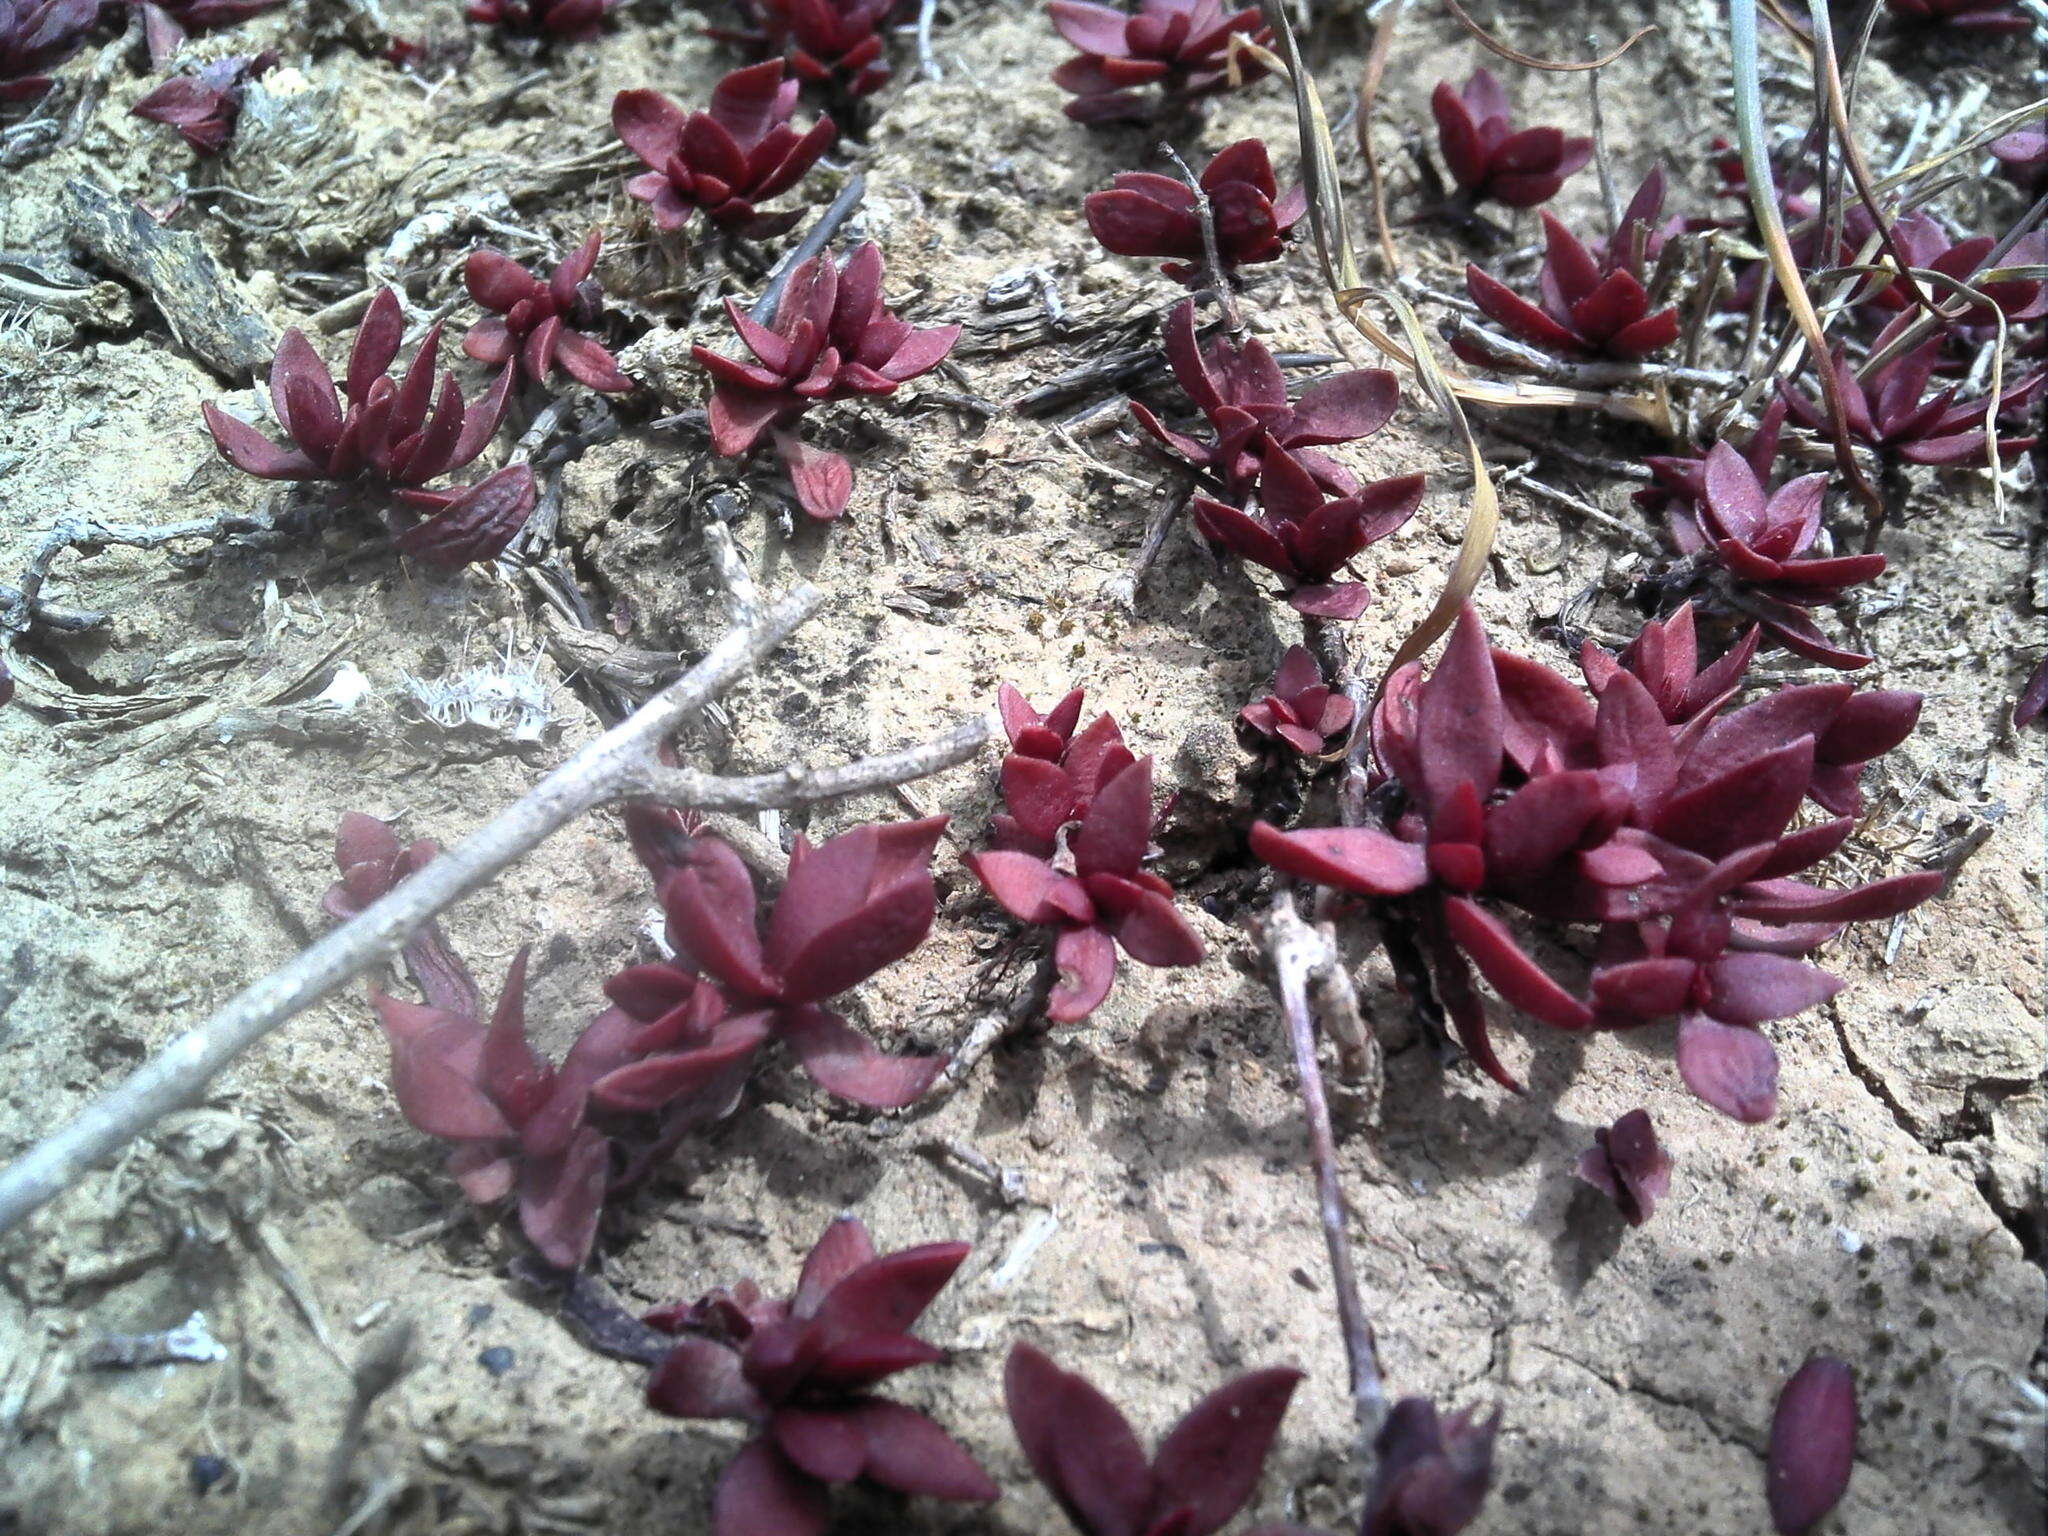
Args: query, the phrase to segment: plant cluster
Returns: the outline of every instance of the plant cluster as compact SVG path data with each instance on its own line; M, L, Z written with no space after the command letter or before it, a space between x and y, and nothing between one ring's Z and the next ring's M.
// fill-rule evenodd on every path
M0 0L0 105L38 99L54 84L49 72L81 51L100 10L100 0Z
M1087 195L1083 212L1094 237L1113 255L1163 259L1162 274L1191 288L1206 280L1210 245L1224 277L1234 279L1240 266L1278 261L1285 248L1285 238L1307 209L1303 188L1280 192L1264 142L1245 138L1221 150L1203 170L1194 189L1176 178L1148 172L1119 172L1110 189Z
M1590 137L1569 137L1551 125L1514 129L1504 88L1491 72L1481 67L1460 88L1441 80L1430 99L1443 159L1466 205L1492 201L1513 209L1532 208L1555 197L1566 179L1589 163L1594 146Z
M1234 39L1267 46L1273 39L1255 6L1228 12L1222 0L1141 0L1135 14L1085 0L1051 0L1046 9L1056 29L1078 52L1052 72L1052 81L1075 98L1064 109L1069 119L1088 124L1147 120L1199 98L1248 84L1266 72L1251 56L1235 52ZM1146 89L1157 86L1157 98L1147 98Z
M1429 678L1413 663L1391 676L1370 726L1389 825L1284 831L1262 821L1252 828L1252 851L1279 872L1392 904L1413 924L1436 996L1471 1058L1505 1087L1520 1089L1493 1050L1474 970L1512 1007L1560 1030L1631 1029L1676 1015L1678 1070L1695 1095L1738 1120L1761 1121L1776 1111L1776 1054L1760 1026L1826 1001L1842 983L1800 958L1852 922L1890 917L1930 897L1942 884L1939 873L1905 874L1844 890L1795 879L1836 851L1853 831L1860 768L1904 739L1918 715L1919 695L1827 685L1789 686L1732 711L1733 683L1686 714L1686 689L1673 687L1694 664L1664 645L1662 697L1679 701L1677 722L1630 665L1592 665L1594 701L1544 666L1493 649L1469 608ZM1598 933L1583 997L1529 955L1490 903L1507 904L1554 928L1591 925ZM1831 813L1829 819L1794 825L1807 800Z
M744 30L710 29L710 35L749 46L761 54L782 57L797 78L847 102L857 101L886 85L893 73L886 58L886 28L901 0L747 0L753 24Z
M1668 1192L1673 1161L1660 1143L1648 1112L1640 1108L1625 1114L1608 1127L1595 1129L1595 1145L1582 1153L1573 1171L1579 1179L1608 1197L1629 1225L1640 1226L1649 1220L1658 1201Z
M795 268L768 325L760 324L732 300L725 301L729 320L755 361L731 358L700 345L692 353L714 378L709 419L713 449L725 457L745 457L766 437L772 440L802 509L816 519L833 520L846 508L853 484L853 468L847 457L808 445L789 429L815 405L832 401L889 395L905 382L933 370L948 355L961 333L957 324L921 329L896 317L883 296L883 263L879 248L868 242L851 253L842 265L823 253Z
M1274 742L1305 758L1315 758L1340 750L1348 739L1356 711L1352 699L1331 687L1313 653L1298 644L1287 649L1271 681L1269 693L1243 707L1237 718L1240 736L1252 741Z
M577 250L559 262L544 281L498 251L481 249L472 253L464 266L464 283L474 303L493 316L471 327L463 340L464 353L488 366L501 367L515 360L524 378L545 385L557 364L577 382L600 392L621 393L633 388L608 349L589 334L602 319L603 289L592 273L602 246L601 231L593 230Z

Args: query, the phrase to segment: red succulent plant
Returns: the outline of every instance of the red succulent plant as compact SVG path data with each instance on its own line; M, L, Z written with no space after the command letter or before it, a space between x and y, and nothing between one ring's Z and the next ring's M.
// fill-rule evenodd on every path
M1345 621L1355 618L1371 601L1370 591L1361 580L1339 580L1358 553L1403 526L1420 504L1426 477L1416 474L1369 483L1344 496L1329 498L1309 469L1287 451L1266 454L1258 483L1259 511L1254 513L1199 494L1189 503L1198 529L1213 543L1280 576L1285 599L1298 613Z
M161 70L191 33L235 25L279 4L283 0L128 0L141 11L152 67Z
M689 997L675 974L704 977L719 989L728 1018L723 1038L735 1046L749 1033L757 1045L771 1038L786 1043L813 1081L839 1097L875 1107L900 1108L923 1095L945 1064L944 1057L886 1056L825 1003L915 950L930 930L936 900L929 863L947 818L935 817L913 822L862 825L813 847L800 837L792 850L787 881L762 922L757 922L754 880L736 854L716 837L698 837L659 887L676 963L630 970L607 990L636 1016L658 1018Z
M992 1502L1000 1492L982 1468L927 1415L874 1393L889 1376L945 1358L911 1329L970 1251L965 1243L936 1243L877 1257L863 1223L847 1215L832 1222L805 1261L794 1297L766 1299L750 1281L711 1293L692 1305L664 1309L647 1320L678 1340L650 1374L646 1400L659 1412L687 1419L738 1419L755 1432L722 1473L713 1499L712 1536L821 1536L829 1524L829 1488L862 1480L908 1494L972 1503Z
M597 36L608 13L616 6L619 0L466 0L464 11L469 21L494 27L511 34L581 42Z
M1559 128L1543 126L1514 130L1505 93L1492 72L1480 67L1459 89L1442 80L1435 88L1431 101L1443 157L1452 177L1469 202L1492 201L1514 208L1529 208L1550 200L1560 189L1564 180L1590 161L1593 146L1590 138L1566 136Z
M1406 1398L1394 1404L1375 1440L1378 1463L1359 1536L1454 1536L1479 1516L1491 1483L1494 1442L1503 1416L1498 1407L1483 1421L1471 1409L1442 1416L1427 1398Z
M495 316L470 327L462 345L466 354L491 366L501 366L516 360L521 372L535 383L544 383L557 365L583 385L602 392L625 392L633 387L608 350L586 333L601 321L602 287L592 276L603 238L595 229L575 252L556 265L545 282L495 249L473 251L465 263L464 282L474 302Z
M1925 395L1941 361L1942 340L1937 336L1859 378L1855 365L1838 350L1829 360L1851 438L1886 457L1917 464L1951 465L1984 460L1987 442L1985 424L1994 402L1989 394L1959 399L1964 386L1952 384ZM1782 380L1778 386L1794 420L1817 432L1832 433L1831 419L1824 405ZM2048 371L2036 371L2019 380L2008 380L1998 404L2001 412L2022 406L2041 389ZM2010 460L2034 445L2035 437L1997 434L1997 453Z
M1207 238L1194 191L1178 178L1149 172L1117 173L1111 189L1088 194L1083 209L1091 232L1112 255L1165 259L1160 271L1190 288L1207 280ZM1299 186L1281 195L1264 142L1245 138L1221 150L1200 173L1199 187L1208 204L1217 259L1225 275L1233 277L1240 266L1276 261L1284 251L1284 238L1306 211L1305 191Z
M1280 742L1303 757L1318 757L1342 746L1355 716L1352 699L1328 685L1318 660L1304 646L1290 646L1275 672L1268 694L1245 706L1237 716L1241 735Z
M99 14L101 0L0 0L0 105L41 97L53 83L49 72L75 55L82 47Z
M173 77L146 93L130 110L132 116L173 127L193 149L204 155L218 154L226 145L239 115L245 83L274 68L279 58L273 49L259 55L230 57L205 64L192 74Z
M894 315L883 299L883 260L876 245L864 243L839 266L824 252L799 266L791 276L770 325L760 324L729 299L727 316L756 361L732 358L696 345L692 354L715 379L708 414L713 447L721 456L742 458L771 436L802 508L814 518L834 519L845 509L853 484L853 467L843 456L807 445L789 428L814 405L830 401L885 395L939 365L961 334L958 324L920 329Z
M358 330L340 395L327 367L298 328L285 330L270 374L269 393L274 413L291 445L275 445L252 426L206 402L201 413L221 455L238 468L262 479L335 482L390 494L408 507L428 514L396 535L399 548L444 568L493 557L508 545L531 512L536 492L530 466L512 464L467 487L427 489L426 482L463 468L483 452L504 416L516 370L508 363L486 396L466 403L452 375L443 375L437 396L434 375L442 327L436 322L400 380L386 376L403 343L403 313L395 292L384 288L373 300Z
M1050 858L1063 828L1083 817L1100 788L1135 761L1114 719L1105 712L1077 732L1085 693L1072 689L1049 711L1040 715L1017 689L1006 683L998 689L998 710L1012 748L1000 768L999 781L1008 811L997 813L991 820L992 846Z
M1756 651L1761 633L1755 625L1746 630L1733 648L1704 669L1700 665L1693 605L1686 601L1665 620L1646 622L1634 640L1616 657L1589 639L1580 646L1579 660L1586 682L1596 697L1604 691L1614 670L1628 670L1642 683L1667 724L1679 726L1703 715L1711 716L1732 700ZM1534 664L1514 658L1514 666L1533 668ZM1504 653L1496 653L1496 666L1504 665Z
M1851 832L1861 766L1901 742L1918 716L1917 694L1857 694L1845 684L1789 687L1725 715L1711 702L1677 726L1634 671L1602 665L1596 705L1543 666L1493 651L1469 607L1427 682L1414 662L1390 677L1372 723L1375 762L1403 796L1389 831L1373 825L1285 832L1261 821L1252 827L1251 851L1277 871L1403 905L1444 1008L1471 1058L1504 1085L1517 1086L1494 1054L1469 968L1476 968L1506 1003L1560 1029L1624 1028L1679 1014L1678 1064L1689 1089L1740 1120L1766 1119L1775 1109L1775 1055L1756 1025L1798 1013L1831 995L1841 983L1798 959L1850 922L1890 917L1930 897L1943 883L1939 872L1902 875L1839 891L1791 878L1829 856ZM1481 901L1503 902L1551 924L1594 924L1601 930L1588 1006L1525 953L1507 925ZM1835 819L1795 828L1792 820L1809 797Z
M1858 1413L1854 1375L1849 1366L1836 1357L1815 1354L1784 1383L1774 1411L1767 1448L1767 1502L1778 1536L1803 1536L1820 1524L1843 1496L1853 1472Z
M846 100L856 100L877 90L891 78L892 71L885 57L886 41L884 27L902 0L747 0L756 26L742 33L714 30L711 35L748 42L768 54L782 55L797 78L826 88Z
M1663 198L1662 170L1653 170L1636 195L1615 234L1596 254L1547 211L1541 214L1547 248L1539 279L1540 305L1531 303L1469 262L1466 269L1467 292L1486 316L1537 348L1561 356L1640 360L1671 344L1681 332L1675 306L1653 310L1644 282L1646 257ZM1466 360L1488 361L1483 353Z
M1265 46L1273 40L1255 7L1226 12L1222 0L1141 0L1135 14L1085 0L1052 0L1046 9L1060 35L1079 52L1052 72L1053 81L1076 98L1064 107L1067 117L1086 123L1144 120L1160 109L1251 82L1266 72L1245 55L1233 64L1230 39L1236 35ZM1142 91L1155 84L1161 91L1156 105L1148 102Z
M1047 1019L1072 1023L1088 1016L1107 996L1116 978L1118 948L1144 965L1169 968L1198 964L1206 954L1202 941L1174 907L1170 885L1141 867L1148 854L1153 820L1151 758L1132 760L1102 782L1078 817L1062 824L1052 856L1001 848L968 857L969 867L994 899L1019 922L1056 929L1053 956L1059 974L1046 1005Z
M2015 35L2027 33L2033 23L2009 0L1887 0L1888 9L1904 22L1922 26L1936 26L1989 35Z
M1244 1373L1206 1396L1182 1417L1149 1457L1122 1412L1080 1375L1063 1370L1034 1347L1019 1342L1010 1351L1004 1374L1005 1400L1011 1422L1034 1476L1050 1492L1079 1536L1209 1536L1229 1522L1251 1498L1302 1372L1281 1366Z
M789 125L801 84L796 78L785 78L784 62L778 59L730 72L714 86L708 110L688 114L658 92L642 89L621 91L613 100L612 123L617 137L651 169L626 182L627 194L650 205L653 222L666 233L682 230L699 209L714 226L740 236L767 237L790 229L801 216L797 210L766 215L758 206L796 184L824 153L838 131L830 118L823 116L801 136Z
M1647 1109L1636 1109L1618 1118L1611 1127L1595 1129L1595 1145L1580 1155L1573 1171L1578 1178L1607 1196L1628 1223L1639 1227L1649 1220L1658 1201L1668 1192L1673 1161L1660 1144Z
M2000 166L2004 175L2023 189L2039 190L2048 175L2048 128L2022 128L1995 139L1986 148Z
M1253 337L1239 346L1219 335L1204 349L1197 336L1193 299L1175 306L1163 329L1164 350L1176 380L1216 435L1208 442L1168 429L1150 409L1134 399L1130 411L1140 427L1171 451L1213 478L1222 497L1235 502L1250 492L1263 464L1276 453L1291 458L1322 487L1340 498L1358 491L1354 476L1315 448L1365 438L1390 420L1399 402L1399 381L1387 369L1350 370L1309 384L1296 402L1289 402L1285 377L1265 345Z

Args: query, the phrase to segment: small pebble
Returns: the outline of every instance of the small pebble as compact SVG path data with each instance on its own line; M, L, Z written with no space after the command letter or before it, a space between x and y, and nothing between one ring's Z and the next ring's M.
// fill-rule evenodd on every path
M480 1365L495 1378L501 1377L513 1368L516 1358L515 1353L511 1348L503 1346L496 1346L483 1350L477 1358Z

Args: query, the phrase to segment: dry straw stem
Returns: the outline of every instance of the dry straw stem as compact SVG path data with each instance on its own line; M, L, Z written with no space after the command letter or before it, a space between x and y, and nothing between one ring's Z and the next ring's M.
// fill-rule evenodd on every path
M1549 72L1581 72L1596 71L1617 60L1644 37L1660 29L1654 24L1640 28L1614 49L1591 60L1577 61L1547 60L1518 50L1492 36L1464 8L1457 0L1444 0L1458 24L1490 51L1501 57L1526 67Z
M748 778L722 779L658 763L657 750L676 728L748 673L822 606L824 593L805 583L774 602L745 613L697 665L557 769L485 826L168 1045L147 1064L0 1172L0 1233L5 1233L171 1112L191 1104L234 1059L296 1014L394 955L423 924L490 881L560 828L587 811L626 800L656 798L686 807L763 809L785 807L905 782L968 759L987 739L986 721L970 721L932 742L905 752L822 770L794 768Z

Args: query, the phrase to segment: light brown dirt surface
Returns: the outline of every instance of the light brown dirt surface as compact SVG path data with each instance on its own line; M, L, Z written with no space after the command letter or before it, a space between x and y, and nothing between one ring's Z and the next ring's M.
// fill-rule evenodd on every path
M750 1275L779 1288L835 1212L858 1212L884 1249L956 1237L975 1248L925 1330L952 1358L902 1386L989 1465L1007 1492L992 1510L843 1502L843 1530L1051 1533L1060 1517L1028 1477L1000 1406L1001 1357L1025 1338L1093 1378L1152 1436L1231 1370L1284 1361L1307 1369L1256 1511L1344 1529L1362 1490L1288 1044L1245 926L1249 872L1209 869L1203 827L1247 763L1226 725L1298 633L1293 615L1177 534L1130 614L1103 599L1175 478L1125 427L1078 438L1003 405L1095 354L1148 343L1176 291L1145 264L1103 256L1079 216L1082 195L1146 160L1145 134L1072 125L1046 73L1067 54L1035 6L944 0L930 81L906 32L870 131L805 184L820 206L856 164L869 183L852 231L881 243L902 312L970 327L952 368L815 429L859 463L853 508L837 526L794 528L759 495L734 531L762 583L820 582L827 608L682 745L692 761L732 773L895 748L991 704L1003 680L1042 702L1081 683L1183 796L1170 862L1211 958L1186 972L1130 967L1093 1020L999 1050L960 1095L923 1119L854 1115L779 1064L608 1226L598 1262L627 1305L644 1308ZM218 164L126 112L150 82L130 53L77 141L0 175L0 252L65 255L64 182L90 176L196 233L276 329L395 275L418 313L472 319L458 270L478 242L552 260L598 223L629 365L667 393L561 473L560 546L595 628L566 637L531 583L493 567L437 578L342 527L279 550L199 543L61 555L45 596L112 616L100 630L17 645L21 697L0 722L0 1155L12 1155L320 930L337 818L360 809L452 842L601 728L584 672L613 644L691 660L724 622L699 530L720 466L695 427L646 424L701 402L687 343L727 344L715 295L757 291L758 272L676 264L656 247L606 124L613 91L648 84L695 105L734 57L688 8L628 0L599 39L536 58L500 49L449 0L294 4L190 45L200 58L274 45L284 60ZM1921 729L1876 769L1847 861L1861 877L1967 858L1938 903L1834 942L1821 958L1850 983L1834 1003L1772 1028L1785 1066L1777 1118L1744 1128L1684 1093L1665 1029L1581 1038L1505 1022L1502 1048L1526 1096L1439 1061L1408 1022L1384 962L1349 947L1387 1056L1379 1123L1347 1092L1337 1106L1357 1262L1393 1392L1505 1409L1485 1536L1763 1532L1763 1447L1777 1385L1815 1349L1853 1363L1865 1413L1851 1491L1827 1529L1863 1536L1976 1536L2041 1529L2027 1461L1981 1439L2043 1334L2041 755L2004 722L2038 649L2037 490L2023 467L1997 506L1983 471L1917 472L1887 571L1837 622L1879 659L1859 680L1926 692ZM0 1530L54 1534L363 1532L697 1532L738 1427L669 1421L644 1408L637 1368L596 1356L507 1275L515 1242L459 1200L434 1147L399 1118L360 986L296 1018L182 1114L0 1245ZM147 300L122 289L112 316L0 310L0 580L68 513L150 525L256 508L267 492L215 457L198 406L249 399L186 352ZM603 978L649 951L650 892L610 815L579 822L443 923L482 978L534 944L529 1020L557 1051L598 1005ZM1726 44L1716 13L1604 6L1551 26L1485 13L1523 48L1566 57L1655 19L1664 29L1604 73L1602 102L1624 189L1661 155L1685 212L1712 207L1704 141L1728 129ZM933 939L864 990L859 1012L891 1047L942 1049L1021 979L994 968L1013 932L959 863L995 808L994 752L913 789L955 819ZM1615 534L1512 486L1479 607L1498 642L1570 670L1560 626L1618 641L1640 620L1621 598L1645 560ZM1362 475L1427 471L1424 511L1365 562L1378 595L1349 644L1377 668L1434 602L1464 523L1470 481L1442 421L1412 387L1392 428L1339 453ZM1858 125L1883 166L1925 108L1989 115L2026 99L2023 45L1895 44L1885 32L1863 78ZM1485 59L1444 13L1411 6L1375 117L1402 218L1431 85ZM1672 1192L1647 1227L1623 1230L1570 1175L1593 1129L1647 1104L1677 1162ZM1249 320L1274 349L1374 359L1326 298L1305 248L1252 282ZM359 1351L397 1316L414 1325L413 1370L371 1410L342 1499L324 1494ZM1256 132L1290 178L1299 164L1287 91L1271 79L1218 102L1177 143L1192 158ZM198 1312L223 1353L213 1362L94 1369L95 1342L174 1327ZM1341 6L1308 34L1333 117L1351 104L1370 28ZM516 680L527 706L489 721L435 721L419 692L478 671ZM1495 62L1525 118L1588 127L1585 80ZM984 293L1025 267L1046 273L1068 321L1007 325ZM1594 456L1655 451L1653 440L1576 416L1537 414L1519 425ZM1621 481L1546 458L1531 472L1646 530ZM1465 252L1437 228L1395 230L1413 276L1452 290ZM1773 36L1771 111L1805 122L1804 66ZM815 836L904 809L881 795L782 821ZM934 1143L952 1139L1021 1178L1014 1204ZM1348 123L1337 135L1361 245L1367 240L1363 166ZM1956 206L2005 229L2018 197L1972 185ZM376 56L387 32L427 42L410 74ZM1589 170L1557 206L1590 222L1600 195ZM1500 468L1530 455L1488 431ZM74 99L97 49L64 70ZM1767 652L1763 677L1810 670Z

